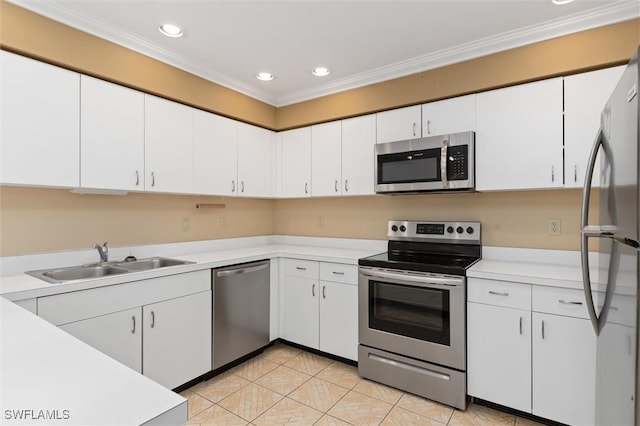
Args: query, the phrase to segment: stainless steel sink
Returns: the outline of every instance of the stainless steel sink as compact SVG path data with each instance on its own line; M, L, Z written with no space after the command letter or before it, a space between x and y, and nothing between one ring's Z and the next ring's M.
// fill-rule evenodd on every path
M192 262L160 257L154 257L152 258L142 259L126 262L122 261L108 262L59 268L31 271L25 272L28 274L52 284L57 284L77 280L82 280L98 278L113 275L123 274L154 269L193 263Z

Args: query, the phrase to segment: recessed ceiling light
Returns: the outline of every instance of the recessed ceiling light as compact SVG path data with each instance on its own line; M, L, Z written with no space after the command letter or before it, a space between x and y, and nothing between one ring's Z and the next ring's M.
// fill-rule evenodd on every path
M555 5L564 5L572 2L575 0L552 0L552 3Z
M325 67L317 67L313 69L312 73L316 76L322 77L325 76L329 75L331 71L329 68Z
M274 78L273 74L266 72L259 72L256 77L260 80L263 81L270 81L274 79Z
M171 24L162 24L164 25L160 25L159 30L163 35L170 37L180 37L184 34L181 28L175 25Z

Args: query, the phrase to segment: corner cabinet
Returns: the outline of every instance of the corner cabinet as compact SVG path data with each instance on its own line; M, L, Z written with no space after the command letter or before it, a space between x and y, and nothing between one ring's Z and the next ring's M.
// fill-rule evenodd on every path
M274 189L276 181L275 176L276 167L275 132L244 123L238 123L238 170L237 174L239 183L238 196L247 197L269 198L275 195Z
M104 353L170 389L175 388L211 370L211 327L212 321L211 270L199 271L156 278L37 298L38 315Z
M80 74L4 51L0 51L0 102L2 103L0 113L0 183L12 185L46 186L55 187L78 187L80 182Z
M558 188L563 186L563 78L556 78L476 94L476 189L480 191Z
M283 198L302 198L311 196L311 164L312 160L311 153L311 127L304 127L297 129L281 132L278 134L281 153L280 176L280 196Z
M357 361L358 334L357 311L357 266L295 259L282 259L282 296L280 309L283 322L282 335L285 340L349 359Z

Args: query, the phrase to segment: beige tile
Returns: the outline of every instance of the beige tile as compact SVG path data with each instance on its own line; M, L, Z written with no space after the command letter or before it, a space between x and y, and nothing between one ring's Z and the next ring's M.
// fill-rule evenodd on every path
M397 406L445 424L450 420L454 409L450 407L406 392L400 399L397 404Z
M258 379L254 382L258 384L283 395L287 395L312 377L311 376L296 370L281 365Z
M250 382L238 376L228 372L226 372L211 379L205 382L202 382L191 388L190 390L207 399L213 402L218 402L250 383Z
M261 354L229 370L230 372L250 381L254 381L262 376L278 367L279 364L269 360L262 354Z
M391 387L367 380L363 380L355 386L353 390L381 400L394 405L400 399L404 392Z
M324 412L328 410L340 400L349 390L339 386L314 377L305 383L289 395L289 397L304 404Z
M392 405L379 400L351 390L344 398L337 403L334 407L329 410L328 414L344 421L357 425L378 425L390 411L393 406Z
M515 425L515 417L516 416L479 405L471 404L466 411L455 410L448 424L452 426L483 426L506 425Z
M281 343L276 343L271 347L264 351L264 356L269 360L276 363L283 364L300 353L301 353L301 350Z
M244 426L248 424L248 422L217 405L213 405L192 418L185 424L188 425L215 425Z
M258 426L281 425L312 425L324 414L312 408L295 401L288 398L284 398L252 422Z
M416 413L404 409L397 406L395 406L385 418L381 424L384 426L395 426L393 425L402 426L443 426L444 424Z
M543 426L544 424L532 420L519 417L516 417L515 424L517 426Z
M328 415L324 415L319 421L314 424L314 426L349 426L350 424L339 419L332 417Z
M270 408L284 397L277 393L253 383L251 383L241 389L237 392L220 401L219 405L246 420L251 421Z
M320 372L317 377L324 380L350 389L356 386L359 382L363 380L358 374L358 371L356 367L339 362L335 362Z
M213 403L194 392L190 390L185 390L179 394L188 400L188 417L190 418L213 405Z
M333 361L321 356L306 352L302 352L285 363L286 366L292 368L310 375L315 375L330 365Z

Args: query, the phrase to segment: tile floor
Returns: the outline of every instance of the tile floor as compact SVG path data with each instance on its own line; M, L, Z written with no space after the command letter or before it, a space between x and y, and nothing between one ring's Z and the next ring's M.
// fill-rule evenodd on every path
M539 425L537 423L479 405L470 405L465 412L360 378L355 367L301 350L281 343L277 343L258 356L228 371L180 393L188 399L189 417L187 425L209 424L224 425L281 425L286 424L309 425L467 425Z

